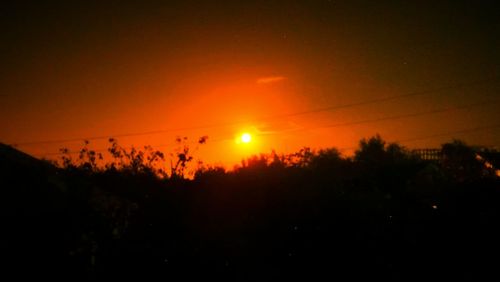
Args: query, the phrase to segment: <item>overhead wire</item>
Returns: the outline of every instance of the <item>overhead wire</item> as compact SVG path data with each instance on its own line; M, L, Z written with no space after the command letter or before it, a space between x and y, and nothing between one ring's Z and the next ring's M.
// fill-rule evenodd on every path
M498 81L498 77L490 77L490 78L463 83L455 84L427 90L412 92L404 94L385 97L366 100L357 102L338 105L333 105L314 109L283 114L272 115L265 117L257 118L244 121L220 123L187 127L171 128L156 130L105 135L69 138L65 139L58 139L31 141L12 143L9 145L16 147L50 144L60 144L73 142L77 142L85 140L89 141L102 140L113 138L129 137L160 134L174 132L195 130L202 129L206 129L244 124L253 122L292 117L342 109L366 105L386 102L388 101L406 98L410 97L426 95L465 87L478 85L490 82Z
M385 117L349 122L336 124L324 126L320 126L309 128L304 128L296 131L309 130L348 126L384 121L396 120L401 119L422 116L433 114L443 113L453 111L471 108L484 105L492 105L496 104L500 102L500 100L490 100L471 104L454 107L437 109L427 111L423 111L415 113L396 115ZM171 146L185 144L177 142L178 143L164 144L154 146L155 148ZM232 138L218 138L211 141L211 143L232 140ZM52 152L54 153L40 154L45 156L58 155L64 154L61 152ZM456 133L456 134L468 132L471 130L467 128L465 131L461 130L452 132L451 134ZM408 142L414 139L404 139L394 142ZM94 150L96 152L103 152L108 150L103 148ZM69 152L74 155L80 151L73 151L75 152ZM190 144L196 143L194 142L196 141L184 142ZM444 133L444 137L451 133L445 133ZM438 137L442 135L440 135L432 136L430 137ZM476 127L471 131L477 131ZM129 146L128 149L132 148L134 146ZM415 140L420 140L418 136ZM482 130L483 126L478 128ZM345 149L351 149L350 148L342 148ZM428 137L424 137L425 140Z
M296 129L295 131L301 131L319 129L324 129L329 128L340 127L363 124L376 122L396 120L433 114L445 113L448 112L472 108L485 105L490 105L499 104L500 100L490 100L477 103L452 107L437 109L406 114L388 116L384 117L348 122L313 127Z

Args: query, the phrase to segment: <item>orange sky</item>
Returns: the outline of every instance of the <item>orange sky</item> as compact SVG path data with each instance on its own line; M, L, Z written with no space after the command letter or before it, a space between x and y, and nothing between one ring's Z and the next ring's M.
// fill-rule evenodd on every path
M500 61L498 53L498 23L485 5L472 8L460 5L449 11L444 4L407 6L331 4L327 1L306 3L299 1L268 3L213 5L195 2L168 4L153 1L143 5L123 3L97 4L13 5L6 8L1 23L4 40L1 48L0 91L0 142L15 144L27 142L117 135L165 130L169 132L117 138L123 146L148 144L167 152L173 152L175 136L185 136L194 141L200 136L209 135L208 143L197 150L194 156L206 162L231 166L250 154L274 150L286 153L308 146L314 148L330 147L351 148L362 138L379 133L389 141L406 140L498 124L500 117L495 102L453 110L457 107L498 99L499 79L470 85L466 83L498 76ZM471 144L499 146L500 140L498 129L482 130L401 143L410 147L434 147L454 137L461 138ZM51 156L62 147L81 148L81 141L44 144L24 145L18 148L37 156ZM328 111L294 115L305 111L430 90L428 94ZM428 111L447 108L445 112L374 122L367 121ZM234 137L247 131L253 135L252 144L235 144ZM91 140L92 148L106 148L106 140ZM440 91L431 90L460 84L466 86Z

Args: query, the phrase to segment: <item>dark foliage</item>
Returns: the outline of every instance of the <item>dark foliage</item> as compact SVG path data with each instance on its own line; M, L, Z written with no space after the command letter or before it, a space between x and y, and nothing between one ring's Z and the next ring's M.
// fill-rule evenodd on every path
M147 147L142 150L122 148L112 139L110 151L114 161L99 166L100 155L84 147L76 161L66 157L59 168L40 161L22 162L1 156L2 186L2 267L20 277L59 277L71 280L132 279L164 278L203 279L212 278L251 281L302 279L306 281L375 279L392 280L497 280L500 210L500 179L493 173L489 173L471 148L457 141L442 146L444 158L441 162L424 161L397 144L386 144L379 136L362 140L353 158L345 158L335 149L315 151L305 148L295 154L281 155L274 153L254 157L244 161L241 166L231 171L218 167L199 166L192 179L185 178L187 163L193 159L188 146L183 145L173 156L169 175L155 164L166 162L162 153Z

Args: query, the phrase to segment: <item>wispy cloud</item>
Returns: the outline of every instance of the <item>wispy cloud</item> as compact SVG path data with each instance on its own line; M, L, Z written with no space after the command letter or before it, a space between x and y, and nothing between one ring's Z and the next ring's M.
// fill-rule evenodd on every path
M254 126L254 130L260 135L280 134L281 133L297 130L303 127L293 122L287 121L289 122L271 122L261 124L257 126Z
M264 84L275 83L286 79L286 77L282 76L270 76L268 77L262 77L258 79L257 79L256 83L259 84Z

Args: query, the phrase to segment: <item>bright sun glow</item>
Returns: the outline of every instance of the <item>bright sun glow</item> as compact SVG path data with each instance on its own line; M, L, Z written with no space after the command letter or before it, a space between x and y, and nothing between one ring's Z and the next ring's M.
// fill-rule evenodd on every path
M247 143L251 142L252 137L251 136L249 133L245 133L241 135L241 140L243 143Z

